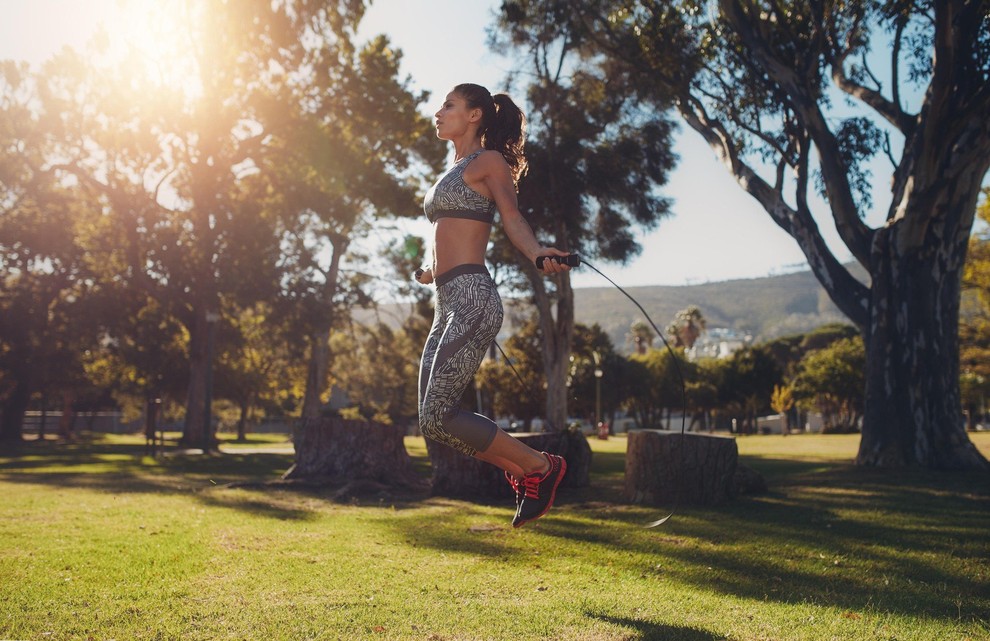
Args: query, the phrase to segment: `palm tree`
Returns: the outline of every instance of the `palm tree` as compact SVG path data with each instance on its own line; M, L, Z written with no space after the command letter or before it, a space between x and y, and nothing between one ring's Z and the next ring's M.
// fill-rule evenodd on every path
M674 319L667 329L667 333L671 336L675 347L682 347L686 349L691 349L701 334L705 331L707 322L700 310L697 306L692 305L685 309L677 312Z
M630 332L627 336L629 341L633 343L636 354L645 354L651 348L652 348L654 333L650 326L643 321L639 320L633 322L630 327Z

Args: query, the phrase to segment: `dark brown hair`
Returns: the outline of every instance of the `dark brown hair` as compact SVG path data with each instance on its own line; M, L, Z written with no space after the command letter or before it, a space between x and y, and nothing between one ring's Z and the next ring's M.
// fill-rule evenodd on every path
M506 161L510 168L514 182L518 183L519 179L526 173L527 163L524 153L526 119L523 113L507 94L500 93L493 96L486 88L475 84L466 83L455 86L453 91L466 100L469 109L478 108L482 110L482 122L480 128L482 146L486 149L498 151Z

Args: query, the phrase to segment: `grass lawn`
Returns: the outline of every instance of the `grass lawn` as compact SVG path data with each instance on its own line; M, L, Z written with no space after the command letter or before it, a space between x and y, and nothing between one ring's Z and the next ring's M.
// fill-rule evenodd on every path
M420 639L437 641L469 639L654 640L692 641L807 640L960 641L990 638L990 476L908 470L895 472L853 468L857 436L747 436L738 440L742 461L765 475L771 491L714 508L682 508L669 523L650 531L640 527L663 510L621 502L625 439L591 440L595 454L591 488L565 492L550 515L521 529L511 529L512 506L406 495L378 496L342 504L329 500L330 492L230 488L227 483L275 479L291 463L291 449L277 437L253 437L249 443L224 445L224 455L145 457L139 437L100 437L77 444L25 443L16 456L0 453L0 639L224 639ZM408 438L407 448L425 475L429 468L422 439ZM970 435L990 458L990 432Z

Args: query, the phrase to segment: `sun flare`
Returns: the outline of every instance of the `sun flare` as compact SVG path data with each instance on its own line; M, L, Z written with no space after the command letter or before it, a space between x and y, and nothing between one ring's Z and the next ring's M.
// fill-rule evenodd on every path
M155 61L160 61L174 53L174 28L181 11L180 3L167 0L117 0L102 21L112 46L123 47L132 52L137 52Z
M131 68L131 72L148 74L150 80L177 89L181 87L188 92L192 87L186 54L189 50L188 30L182 27L189 22L188 5L180 0L117 0L107 10L100 23L106 38L106 53L112 59L123 62Z

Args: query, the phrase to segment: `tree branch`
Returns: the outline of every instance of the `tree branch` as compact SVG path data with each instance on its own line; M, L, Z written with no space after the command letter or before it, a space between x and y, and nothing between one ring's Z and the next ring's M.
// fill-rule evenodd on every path
M851 28L846 42L842 44L838 43L834 22L828 32L828 41L831 45L825 48L824 53L831 68L833 83L844 92L869 106L878 114L889 122L906 136L910 134L916 124L916 117L900 108L899 87L897 83L900 39L903 28L899 23L895 37L891 63L893 94L893 100L886 99L880 91L881 85L866 64L864 54L864 68L877 85L877 89L872 89L851 79L845 71L846 58L858 49L849 41L862 25L862 17L857 15L856 24Z
M799 165L798 188L803 190L797 195L799 206L797 210L788 206L780 193L743 162L724 127L708 116L700 102L686 95L677 103L678 110L685 122L702 136L746 193L758 201L778 226L795 239L807 259L812 270L831 298L843 313L860 328L865 327L868 319L869 292L867 287L854 278L829 250L807 206L806 198L808 166L808 144L802 146Z
M901 109L900 82L900 74L899 63L903 34L906 24L906 20L898 20L895 32L891 54L891 64L890 62L891 74L892 100L896 108Z
M144 263L145 254L141 251L140 234L133 224L126 226L125 232L129 241L129 245L125 250L131 269L131 275L139 287L152 298L160 302L167 302L158 284L148 275ZM65 171L77 177L85 184L108 197L113 207L124 220L129 219L133 220L134 216L127 216L135 209L128 204L129 197L114 186L101 182L73 162L49 165L47 172ZM186 297L179 295L180 302L187 302Z
M870 107L905 135L909 135L916 124L916 118L900 109L896 102L887 99L879 92L854 81L847 76L844 69L844 56L835 60L832 64L832 78L837 87L849 95L859 100Z
M843 241L857 260L866 267L870 264L870 255L872 232L860 219L848 177L848 169L843 161L838 141L830 130L817 102L817 89L810 86L814 79L803 77L777 57L766 40L760 37L754 21L758 23L760 19L749 16L738 0L721 0L722 9L727 21L742 40L745 46L763 66L767 75L789 96L795 114L818 148L820 165L836 227ZM754 8L747 3L750 11Z

